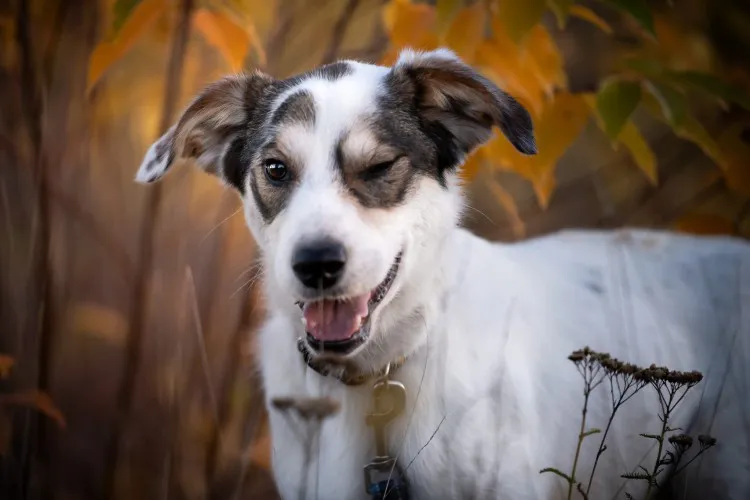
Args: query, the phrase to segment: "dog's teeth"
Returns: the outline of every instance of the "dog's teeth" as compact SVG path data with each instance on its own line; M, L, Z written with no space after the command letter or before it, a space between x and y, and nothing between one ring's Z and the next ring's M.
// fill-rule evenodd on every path
M303 325L307 326L307 323L305 318L303 317L301 317L300 320Z

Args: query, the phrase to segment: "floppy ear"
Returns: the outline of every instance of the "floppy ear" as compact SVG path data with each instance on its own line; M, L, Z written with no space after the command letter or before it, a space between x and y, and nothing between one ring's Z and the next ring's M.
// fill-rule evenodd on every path
M210 85L199 94L183 113L176 124L172 127L149 148L135 178L138 182L149 183L159 180L176 160L192 160L202 169L219 177L240 189L236 178L225 170L224 157L235 139L246 131L254 109L267 86L274 81L271 77L259 72L251 74L245 74L226 77Z
M493 125L497 125L517 150L529 156L537 152L531 118L527 110L514 99L465 63L449 49L439 49L428 52L417 52L408 49L403 51L392 69L392 75L401 80L407 80L413 85L414 101L421 118L427 129L433 128L435 138L440 141L451 140L453 148L458 149L462 156L469 153L490 138Z

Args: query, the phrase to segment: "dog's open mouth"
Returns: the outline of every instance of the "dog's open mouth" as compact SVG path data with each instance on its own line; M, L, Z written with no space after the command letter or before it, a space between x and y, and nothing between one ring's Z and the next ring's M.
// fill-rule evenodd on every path
M398 271L402 254L399 253L383 281L373 290L362 295L340 299L325 299L306 303L298 302L298 306L302 309L304 322L307 335L307 341L313 349L344 353L349 352L363 343L369 334L370 320L372 314L386 296L394 281Z

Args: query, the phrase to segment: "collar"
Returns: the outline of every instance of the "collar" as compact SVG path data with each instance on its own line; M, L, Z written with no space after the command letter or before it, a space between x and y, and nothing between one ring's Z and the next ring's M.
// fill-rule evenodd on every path
M405 364L406 356L400 356L393 361L389 363L379 371L366 373L361 371L351 362L322 354L315 357L302 337L297 339L297 347L302 356L304 362L313 370L323 376L330 376L337 379L344 384L350 386L357 386L369 381L380 379L392 373Z

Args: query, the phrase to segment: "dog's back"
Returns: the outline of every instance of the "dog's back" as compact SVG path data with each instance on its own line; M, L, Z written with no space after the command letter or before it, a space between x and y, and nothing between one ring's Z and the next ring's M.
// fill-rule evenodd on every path
M750 245L730 238L705 238L650 231L570 231L511 245L493 245L460 231L469 243L468 262L448 316L472 318L460 334L464 348L452 340L451 366L461 366L485 379L489 369L503 379L496 399L515 407L513 418L506 414L505 421L517 420L524 456L515 456L530 483L545 499L563 483L554 475L537 476L540 469L550 466L568 472L572 465L583 407L583 381L567 355L584 346L642 366L657 365L680 371L699 370L706 378L691 391L670 420L670 427L681 430L667 434L712 435L719 443L678 477L673 487L678 498L750 499L750 315ZM651 470L655 459L657 442L638 434L660 434L658 395L648 386L618 411L596 474L591 498L623 497L625 490L638 497L646 482L620 479L621 474L638 471L639 464ZM609 381L605 381L592 395L585 427L604 429L611 410ZM601 434L585 440L576 478L585 484L594 461ZM494 360L487 366L475 363L470 370L470 359ZM666 473L659 477L660 484L666 482ZM690 455L698 449L697 438ZM672 449L665 441L664 451Z

